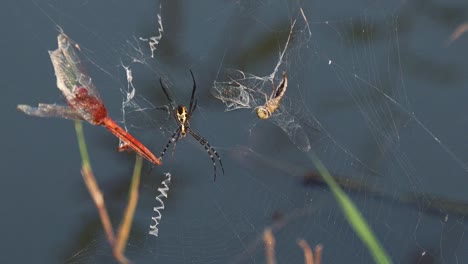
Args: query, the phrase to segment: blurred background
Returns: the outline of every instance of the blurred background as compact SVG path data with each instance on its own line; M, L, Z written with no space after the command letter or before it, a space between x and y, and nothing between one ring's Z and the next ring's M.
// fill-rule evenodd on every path
M152 167L146 162L142 177L139 202L127 248L127 256L137 263L264 263L265 257L262 235L265 227L272 227L276 240L277 263L303 263L303 252L296 242L303 238L312 246L323 244L323 263L371 263L372 259L366 248L350 228L330 191L321 181L308 153L300 150L276 121L259 121L252 108L225 112L227 106L213 96L214 83L229 81L226 69L235 69L261 77L271 75L280 60L275 86L281 79L281 71L286 70L290 81L282 107L292 116L291 123L304 129L311 147L361 211L395 263L464 263L468 258L466 230L468 172L467 139L468 119L464 114L468 80L466 54L468 37L463 30L468 18L468 5L462 1L294 1L278 0L256 1L140 1L136 3L124 1L101 2L85 1L7 1L2 9L2 86L5 93L0 98L3 141L1 199L2 216L1 263L114 263L95 207L84 185L80 172L81 163L72 120L30 117L16 110L16 104L66 103L58 88L48 52L57 48L58 26L80 45L85 64L112 118L124 125L158 156L177 126L174 121L152 107L168 104L158 84L161 77L178 104L188 104L192 86L189 70L193 70L197 83L198 106L190 126L219 151L225 170L214 182L212 163L202 146L191 137L180 140L175 150L169 148L162 167ZM135 158L133 154L117 152L118 140L103 128L85 124L85 133L95 175L103 192L114 226L119 224L125 206ZM159 238L148 234L164 172L172 173L172 181L159 226ZM136 97L122 110L128 86L124 65L131 67ZM139 39L158 35L158 13L163 25L162 37L152 58L148 43ZM291 36L284 59L279 60L289 35ZM268 94L271 90L271 83L265 82L262 88Z

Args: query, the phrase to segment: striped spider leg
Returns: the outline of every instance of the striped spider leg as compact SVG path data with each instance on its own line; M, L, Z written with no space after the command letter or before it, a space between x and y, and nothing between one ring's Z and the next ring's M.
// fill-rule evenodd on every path
M190 124L189 122L195 109L197 105L197 99L194 99L195 95L196 87L196 82L192 71L190 70L193 82L193 87L190 101L188 109L185 105L180 105L176 106L175 102L170 96L168 92L161 79L160 78L160 83L161 87L169 102L172 113L174 118L178 124L178 127L169 140L164 149L161 153L161 160L169 147L172 143L176 144L178 140L184 138L188 133L204 147L207 152L213 163L214 173L214 180L216 180L216 174L217 170L215 157L215 155L220 165L224 176L224 170L220 155L217 152L209 143L208 141L199 135L190 128Z

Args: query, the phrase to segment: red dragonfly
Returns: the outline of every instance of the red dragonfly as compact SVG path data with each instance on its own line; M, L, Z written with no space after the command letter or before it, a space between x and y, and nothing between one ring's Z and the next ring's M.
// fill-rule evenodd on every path
M57 81L57 86L66 99L68 106L63 106L52 104L39 104L37 108L26 105L18 105L17 108L27 114L42 117L60 117L68 119L76 119L85 120L91 124L103 126L120 139L125 144L118 150L132 149L149 161L160 166L162 162L153 154L139 141L123 129L114 121L109 117L106 109L93 83L91 78L87 73L78 55L79 46L66 35L62 31L58 36L58 48L53 51L48 51L54 68Z

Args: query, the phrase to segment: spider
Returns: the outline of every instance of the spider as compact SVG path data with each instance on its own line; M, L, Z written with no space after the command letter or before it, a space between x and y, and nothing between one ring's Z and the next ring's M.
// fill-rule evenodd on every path
M204 147L207 152L213 163L214 171L214 180L216 180L216 162L214 157L215 155L221 167L224 176L224 170L220 155L217 152L209 143L208 141L199 135L190 128L190 124L189 122L195 109L197 105L197 99L194 100L194 97L196 89L196 84L194 76L192 71L190 70L193 82L193 87L190 102L188 109L185 105L179 105L176 107L175 101L171 99L168 92L161 79L160 78L160 83L161 87L169 102L172 113L174 118L178 124L178 127L169 140L161 154L160 161L163 157L170 145L172 143L176 144L178 140L185 137L188 133Z

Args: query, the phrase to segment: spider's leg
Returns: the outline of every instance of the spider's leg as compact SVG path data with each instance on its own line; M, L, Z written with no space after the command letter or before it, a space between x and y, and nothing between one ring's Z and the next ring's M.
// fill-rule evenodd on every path
M173 109L169 109L169 106L167 105L162 106L156 107L153 109L165 111L167 114L166 120L168 120L172 115L173 117L171 110L173 111Z
M188 120L190 120L192 115L195 110L196 109L198 100L196 99L194 103L193 108L190 112L190 116L188 116Z
M208 141L207 143L212 152L213 153L214 153L218 160L218 161L220 164L222 171L223 175L225 174L224 169L221 158L219 154L217 152L212 146L208 144Z
M200 136L192 130L190 129L188 132L204 147L207 152L213 163L214 171L214 180L216 180L216 162L213 155L214 154L218 160L222 169L222 170L224 176L224 170L221 158L215 149L209 144L207 140Z
M170 139L166 145L164 149L161 153L160 160L162 160L162 159L170 145L172 143L177 141L179 137L180 133L180 126L173 134Z
M196 83L192 70L190 70L190 71L192 78L193 82L193 86L190 102L189 107L189 111L188 116L192 116L191 115L194 109L193 107L195 91L196 91Z
M180 137L181 133L177 133L176 138L175 138L172 152L172 156L173 158L176 149L176 145Z
M159 80L163 91L166 96L166 97L168 100L172 109L170 110L174 110L175 108L175 104L174 99L173 101L169 94L166 87L164 85L161 78Z

